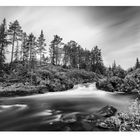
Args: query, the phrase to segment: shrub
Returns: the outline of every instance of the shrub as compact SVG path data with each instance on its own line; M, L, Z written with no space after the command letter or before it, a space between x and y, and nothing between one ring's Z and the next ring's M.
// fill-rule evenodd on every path
M123 80L121 78L114 76L113 77L100 80L96 83L96 87L99 89L112 92L115 91L121 91L120 88L123 82Z
M114 91L114 89L111 83L106 79L103 79L97 82L96 83L96 87L99 89L112 92Z

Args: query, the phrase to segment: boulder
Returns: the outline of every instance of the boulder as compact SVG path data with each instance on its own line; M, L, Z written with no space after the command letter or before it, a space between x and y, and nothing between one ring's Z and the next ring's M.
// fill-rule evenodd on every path
M116 114L117 110L117 109L112 106L107 106L109 105L106 106L102 108L96 112L99 116L106 117L114 116Z

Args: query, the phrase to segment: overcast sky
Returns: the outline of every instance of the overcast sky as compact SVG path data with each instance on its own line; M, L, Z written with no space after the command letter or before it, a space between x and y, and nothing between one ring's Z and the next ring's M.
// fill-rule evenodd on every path
M39 36L41 28L42 30L43 28L46 40L48 46L50 42L53 38L53 35L57 34L63 38L63 42L66 43L71 40L74 40L80 44L84 48L90 49L96 45L97 45L101 48L105 65L107 66L113 63L114 59L118 65L119 64L125 69L131 66L133 66L136 60L136 57L140 58L140 7L0 7L0 21L2 21L4 17L7 19L7 23L12 22L17 19L25 32L29 33L33 33L37 36Z

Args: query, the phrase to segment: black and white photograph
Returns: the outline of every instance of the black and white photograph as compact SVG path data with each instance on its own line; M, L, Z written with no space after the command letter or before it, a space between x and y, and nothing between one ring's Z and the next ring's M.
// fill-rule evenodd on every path
M67 131L110 132L140 132L140 6L0 6L0 131L37 131L54 132L59 131L63 132Z

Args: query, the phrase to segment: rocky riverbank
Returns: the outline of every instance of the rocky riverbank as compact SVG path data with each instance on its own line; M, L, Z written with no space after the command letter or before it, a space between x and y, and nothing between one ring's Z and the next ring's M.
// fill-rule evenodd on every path
M123 127L123 113L117 113L117 109L112 106L106 106L97 111L92 113L81 113L77 112L69 113L62 114L60 115L61 112L56 112L58 113L52 112L55 113L57 117L58 115L57 119L55 119L51 122L42 128L41 129L49 131L121 131L121 124Z
M58 116L59 116L56 120L51 122L46 126L45 126L44 130L51 131L91 131L140 131L140 120L139 118L140 114L137 114L139 115L129 113L117 112L117 109L112 106L106 106L97 111L92 113L80 113L76 112L70 113L66 113L62 115L59 115L60 112L58 112Z

